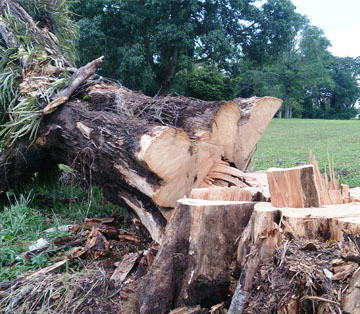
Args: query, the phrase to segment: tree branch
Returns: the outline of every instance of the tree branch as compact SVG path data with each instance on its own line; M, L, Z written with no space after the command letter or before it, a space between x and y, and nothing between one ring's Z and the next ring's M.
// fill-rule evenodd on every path
M55 111L59 106L67 101L76 89L86 81L90 77L95 74L96 68L104 61L104 56L96 59L84 66L78 69L74 74L72 78L72 81L69 86L61 91L52 102L47 105L42 111L43 114L46 115L51 113Z
M157 94L161 94L167 87L169 82L175 73L176 69L177 62L178 58L179 48L177 47L173 47L172 55L171 58L170 65L168 69L166 77L163 79L161 87Z

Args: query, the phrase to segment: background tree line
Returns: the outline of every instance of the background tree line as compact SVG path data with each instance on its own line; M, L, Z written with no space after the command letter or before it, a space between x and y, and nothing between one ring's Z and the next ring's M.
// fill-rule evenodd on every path
M207 100L230 99L236 97L244 97L270 95L282 98L284 103L279 115L288 118L295 117L337 119L347 119L357 114L354 105L360 94L357 80L360 69L360 58L342 58L334 56L328 50L330 43L318 27L310 25L306 17L296 12L295 7L290 0L268 0L261 5L255 0L81 0L71 4L74 15L80 26L79 51L79 63L83 64L101 55L105 55L105 61L98 74L117 80L126 87L135 90L140 90L151 96L162 94L179 94Z

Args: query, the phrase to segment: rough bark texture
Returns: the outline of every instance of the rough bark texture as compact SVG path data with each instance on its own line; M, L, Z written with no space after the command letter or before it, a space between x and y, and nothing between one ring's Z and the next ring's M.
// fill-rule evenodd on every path
M280 243L280 232L279 228L280 212L275 208L259 208L256 203L250 220L240 238L237 250L237 261L241 270L241 274L229 309L229 314L238 314L243 313L244 308L251 291L253 284L253 279L257 271L260 264L265 262L272 257L276 249Z
M0 162L1 166L0 170L1 182L0 194L3 194L7 189L7 188L27 181L32 176L34 172L41 171L46 171L47 168L54 165L54 161L50 160L47 149L41 146L35 145L28 147L28 143L22 142L15 148L6 150L0 154Z
M69 101L56 111L44 117L40 133L31 151L41 151L42 160L67 164L81 171L85 180L92 180L102 187L106 198L112 202L129 207L137 214L154 239L160 242L165 226L171 215L171 209L176 205L176 200L190 193L191 189L199 186L215 162L224 158L243 166L251 156L235 160L233 155L242 141L237 141L236 137L241 138L237 124L241 121L240 108L255 109L266 104L272 108L272 116L281 103L278 99L269 97L229 102L207 102L180 97L151 98L110 83L96 81L88 82L88 87L79 94L79 98ZM23 158L26 151L16 152L11 148L1 154L8 156L0 165L0 174L2 178L12 178L0 181L0 187L3 192L14 183L21 180L21 173L16 172L15 165L29 174L41 168L40 160L32 161ZM231 124L226 124L224 117L229 115L235 109L240 112L237 117ZM226 141L222 141L230 132L234 132L231 136L234 140L233 145ZM243 122L245 126L251 117Z
M234 258L236 240L247 224L251 215L255 202L241 202L207 201L191 199L179 200L163 242L150 271L142 282L139 297L139 303L140 313L168 313L172 307L190 306L199 304L203 307L208 308L215 304L219 303L226 298L230 282L230 265Z
M355 314L359 314L360 312L360 291L359 287L360 281L360 268L358 268L356 272L354 274L351 280L345 296L342 300L342 310L347 313Z

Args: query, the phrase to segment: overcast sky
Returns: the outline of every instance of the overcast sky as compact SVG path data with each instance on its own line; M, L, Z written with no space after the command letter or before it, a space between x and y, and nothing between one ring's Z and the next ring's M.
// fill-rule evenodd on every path
M360 0L292 0L293 4L297 7L296 11L306 16L310 19L310 23L322 29L327 37L331 42L332 46L329 50L336 56L345 57L347 56L354 57L360 56Z

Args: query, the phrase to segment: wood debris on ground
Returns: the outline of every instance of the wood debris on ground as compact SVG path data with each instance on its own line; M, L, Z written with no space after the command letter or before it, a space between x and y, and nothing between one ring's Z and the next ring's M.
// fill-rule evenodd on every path
M348 280L359 266L358 264L355 265L341 277L335 276L341 271L339 267L344 267L345 262L341 257L341 250L336 243L328 243L315 240L310 241L302 240L290 240L287 245L278 248L273 258L268 262L260 267L254 278L254 285L243 313L280 313L297 314L301 309L305 313L341 313L341 300L344 289ZM342 266L337 267L335 263L342 263Z
M103 219L94 218L85 220L83 224L72 226L70 236L56 238L53 244L38 246L26 253L30 259L41 252L54 253L51 265L40 270L27 273L13 280L0 283L0 313L16 313L20 312L33 313L44 311L55 313L85 312L90 313L121 313L124 303L135 291L132 287L133 283L147 272L158 250L158 244L150 242L133 231L122 229L117 216ZM70 251L59 254L55 253L70 247ZM82 265L78 271L76 265ZM66 273L58 272L66 269Z

